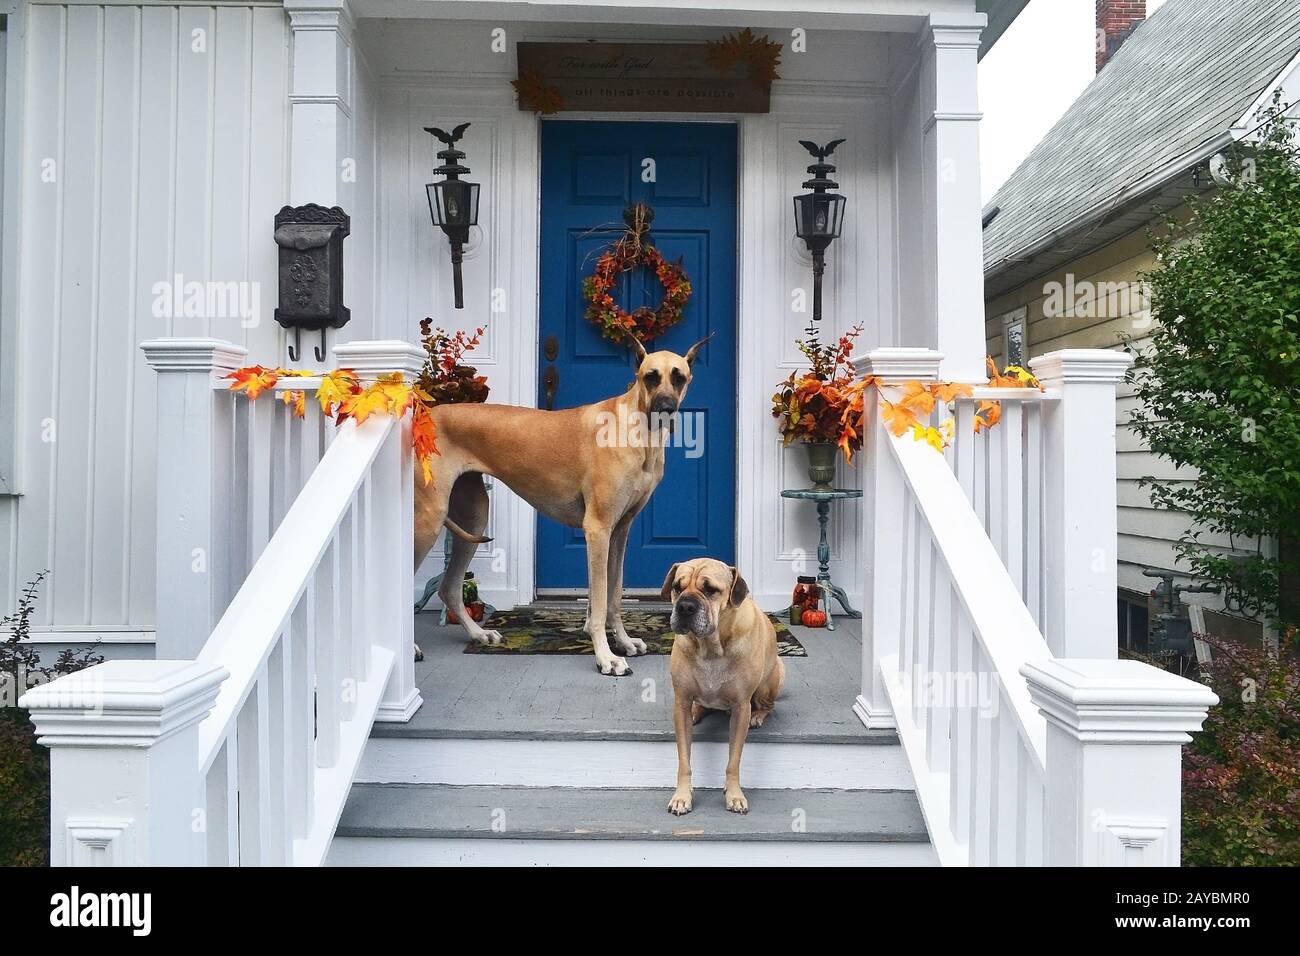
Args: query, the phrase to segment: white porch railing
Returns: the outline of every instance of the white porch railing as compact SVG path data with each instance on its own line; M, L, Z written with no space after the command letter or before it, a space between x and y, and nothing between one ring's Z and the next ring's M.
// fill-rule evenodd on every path
M1037 398L1005 395L1002 421L981 444L966 431L969 414L958 408L957 439L947 459L907 435L895 439L881 424L876 407L868 407L867 546L873 559L867 576L862 692L855 709L869 727L896 727L912 769L927 826L941 862L948 865L1177 865L1180 839L1180 749L1217 699L1204 686L1117 655L1114 576L1115 516L1113 389L1127 362L1115 353L1073 351L1046 356L1035 366L1054 393ZM922 350L880 350L869 355L864 368L888 382L936 378L940 355ZM1048 642L1022 594L1036 601L1042 618L1059 628ZM1086 549L1087 563L1062 554L1062 541ZM1083 469L1086 485L1064 471ZM1087 659L1070 649L1092 649Z
M242 357L229 343L180 339L145 343L159 377L159 661L111 661L34 689L24 696L42 743L51 747L52 864L320 864L325 856L373 721L408 719L420 703L413 676L413 621L409 611L414 479L409 422L380 416L334 429L311 401L318 379L288 379L277 388L307 391L308 416L300 422L271 394L251 403L220 378ZM365 377L388 371L416 372L423 354L402 342L370 342L337 347L336 358Z

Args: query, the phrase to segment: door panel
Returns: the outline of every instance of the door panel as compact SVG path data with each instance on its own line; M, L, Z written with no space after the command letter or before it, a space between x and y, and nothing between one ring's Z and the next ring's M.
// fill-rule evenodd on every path
M559 342L557 408L596 402L624 391L635 374L631 349L603 338L586 318L580 283L593 270L597 256L623 230L622 212L631 202L646 201L655 211L650 240L671 260L681 259L694 288L681 323L649 346L682 352L711 331L715 336L697 360L680 430L666 453L665 477L631 530L625 567L625 587L658 589L670 564L703 554L734 562L736 339L736 127L724 124L638 123L547 121L542 125L541 298L540 344L553 334ZM588 577L582 531L565 527L538 515L537 587L585 589ZM654 274L641 270L623 276L614 298L626 309L659 305L663 292ZM655 181L642 182L643 159L655 159ZM539 345L539 369L549 367Z

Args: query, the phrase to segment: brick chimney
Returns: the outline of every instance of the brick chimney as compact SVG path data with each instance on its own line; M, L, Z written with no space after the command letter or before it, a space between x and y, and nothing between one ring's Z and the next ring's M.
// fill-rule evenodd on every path
M1109 60L1133 31L1146 17L1146 0L1096 0L1096 69L1098 74Z

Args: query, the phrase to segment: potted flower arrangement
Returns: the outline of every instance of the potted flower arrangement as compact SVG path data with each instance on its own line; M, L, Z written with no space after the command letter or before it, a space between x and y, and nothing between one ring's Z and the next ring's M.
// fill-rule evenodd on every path
M836 456L844 435L842 421L852 399L851 387L857 377L850 359L854 341L863 329L859 324L840 337L834 345L821 343L815 326L810 323L804 339L796 340L796 346L809 362L809 369L794 371L773 396L773 414L782 433L785 447L797 441L804 445L808 452L809 476L815 490L831 490L835 472ZM854 433L848 440L847 454L859 450L862 445L861 434Z
M489 391L486 377L477 374L477 369L462 362L465 354L478 346L485 328L479 327L472 335L464 331L449 333L443 329L432 327L432 318L426 318L420 322L421 342L426 354L425 362L418 379L418 387L429 399L429 406L457 403L481 403L486 401Z

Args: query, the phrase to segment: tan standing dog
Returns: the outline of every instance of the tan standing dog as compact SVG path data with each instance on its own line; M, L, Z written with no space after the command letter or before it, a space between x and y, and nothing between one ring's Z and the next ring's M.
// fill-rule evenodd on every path
M611 652L606 633L610 629L619 652L630 656L646 653L646 642L629 636L620 618L624 559L630 526L661 480L671 416L683 401L692 380L692 366L707 338L693 345L684 356L670 351L648 352L633 338L638 357L635 379L624 393L595 404L554 411L493 404L448 404L432 409L440 454L432 457L433 479L428 485L417 474L415 509L415 564L418 569L445 523L457 538L438 593L447 608L462 622L471 639L484 644L501 644L500 633L484 629L463 610L462 580L488 522L488 498L481 475L497 477L542 514L585 533L588 563L589 602L585 630L592 639L599 673L620 676L630 672L625 659Z
M773 709L784 680L784 665L779 656L776 634L772 622L749 596L747 584L735 568L713 559L703 558L672 565L663 584L663 596L673 601L671 625L676 636L669 662L674 694L673 717L678 753L677 783L667 809L678 816L692 811L693 797L690 757L693 727L709 709L730 710L729 756L725 777L724 799L727 811L748 813L748 802L739 784L741 755L749 727L761 726Z

